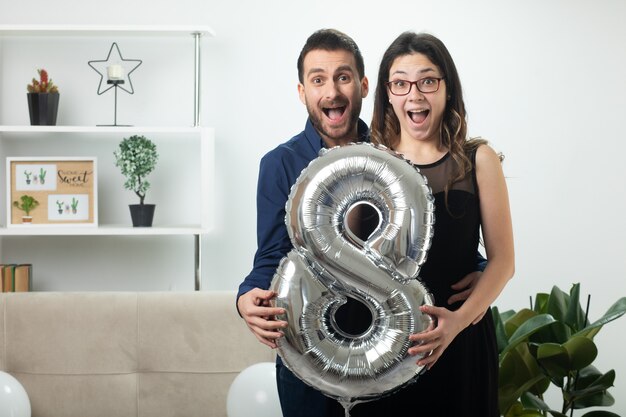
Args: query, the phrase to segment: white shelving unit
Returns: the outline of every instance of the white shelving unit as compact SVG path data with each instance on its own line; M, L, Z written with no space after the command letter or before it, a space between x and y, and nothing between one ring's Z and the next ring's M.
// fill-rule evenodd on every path
M94 37L179 37L188 37L192 42L194 54L193 71L194 80L193 95L193 126L40 126L0 124L0 148L5 141L36 141L50 136L61 135L83 141L108 141L119 140L120 135L144 135L167 142L182 137L192 140L198 141L198 162L199 172L194 173L199 179L199 190L190 203L199 206L199 217L191 224L174 224L156 225L150 228L138 228L117 224L100 224L96 227L91 226L79 227L75 225L64 227L60 225L33 225L26 227L14 227L0 226L0 236L43 236L152 236L185 235L192 236L194 240L194 289L200 291L202 270L201 259L201 236L209 233L211 226L210 194L212 187L212 170L214 158L214 129L200 126L200 40L202 36L214 36L213 30L207 26L134 26L130 25L110 26L60 25L0 25L0 42L27 37L45 36L48 41L52 37L58 37L61 43L65 37L79 37L83 39ZM2 182L7 183L3 169ZM154 120L159 121L159 115L154 115ZM2 48L0 43L0 59L2 56ZM5 200L7 196L1 196L1 200ZM4 219L0 218L0 222L4 224Z
M52 25L38 25L0 25L0 36L36 36L43 35L50 36L69 35L74 36L78 35L83 36L107 36L111 35L130 36L175 36L204 35L215 36L213 29L208 26L202 25L197 26L177 25Z

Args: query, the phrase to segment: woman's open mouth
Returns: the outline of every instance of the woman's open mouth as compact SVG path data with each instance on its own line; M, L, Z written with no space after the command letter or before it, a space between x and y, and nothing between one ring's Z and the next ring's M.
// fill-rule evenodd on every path
M408 111L407 113L409 117L414 123L419 124L423 123L426 119L428 115L430 112L430 110L426 109L422 110L416 111Z

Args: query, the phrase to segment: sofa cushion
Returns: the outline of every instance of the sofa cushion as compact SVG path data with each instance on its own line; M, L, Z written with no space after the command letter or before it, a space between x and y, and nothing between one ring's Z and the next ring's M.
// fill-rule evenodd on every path
M22 383L31 399L32 417L125 417L226 416L226 396L231 383L240 371L255 363L275 360L275 353L255 339L235 309L235 291L145 293L117 292L56 293L52 292L10 293L0 294L0 369L12 374Z

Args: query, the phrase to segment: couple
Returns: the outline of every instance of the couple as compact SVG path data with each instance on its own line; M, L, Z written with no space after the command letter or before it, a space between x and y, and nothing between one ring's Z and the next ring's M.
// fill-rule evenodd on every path
M435 231L428 257L420 272L420 278L434 295L436 306L423 306L422 311L437 318L438 327L409 337L416 344L408 350L411 355L432 353L416 362L429 370L414 383L378 400L355 405L351 412L352 417L405 415L436 416L498 416L497 388L498 358L494 327L489 307L514 273L513 235L507 191L499 156L482 140L467 138L466 116L460 81L455 65L445 45L430 34L402 33L386 50L379 68L371 132L359 117L362 101L368 94L369 87L360 50L351 38L337 30L323 29L309 37L298 59L299 95L309 114L305 130L266 154L261 161L257 197L257 250L252 271L240 286L236 307L259 342L274 348L286 322L266 318L284 313L282 309L269 307L274 294L268 289L279 262L292 248L285 224L285 205L292 185L309 162L317 157L319 150L356 141L371 141L393 149L417 166L427 178L435 199ZM344 415L343 407L296 378L277 358L277 383L284 417L306 416L325 417ZM480 229L489 262L478 267L477 256Z

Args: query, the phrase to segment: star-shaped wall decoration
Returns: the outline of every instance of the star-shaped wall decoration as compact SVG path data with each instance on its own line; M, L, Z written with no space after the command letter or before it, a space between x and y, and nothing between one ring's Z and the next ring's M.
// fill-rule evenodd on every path
M99 96L115 86L120 88L130 94L135 94L130 76L142 63L142 61L138 59L124 59L116 42L114 41L105 60L96 60L88 61L88 65L94 69L100 76L100 80L97 92ZM124 69L124 77L119 83L115 84L110 83L109 87L103 88L103 79L107 71L107 68L113 64L120 64ZM123 83L124 85L123 79L127 79L130 90L124 88ZM115 48L117 56L112 57L112 53ZM132 63L127 66L121 64L125 62Z

